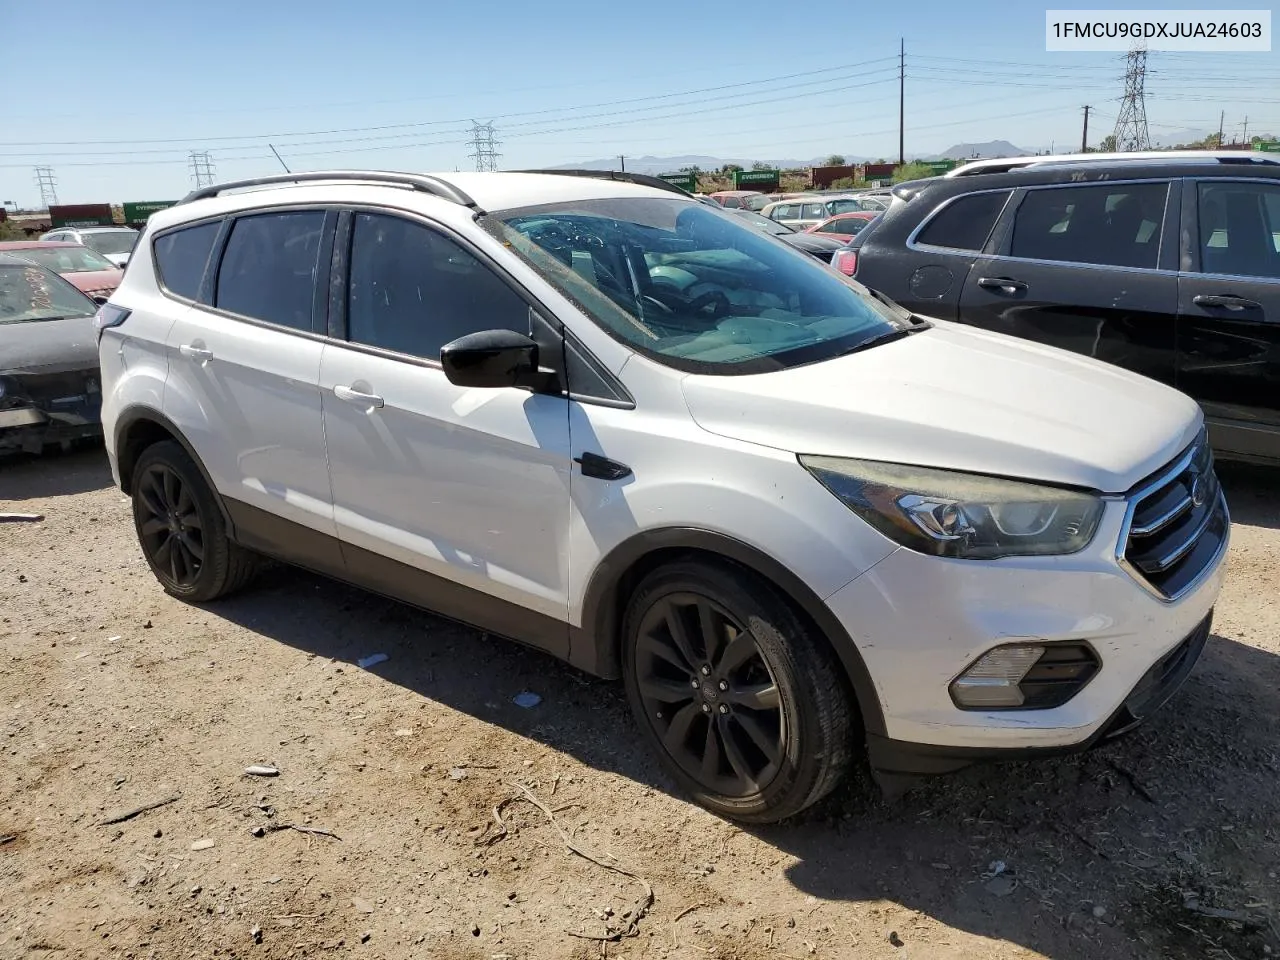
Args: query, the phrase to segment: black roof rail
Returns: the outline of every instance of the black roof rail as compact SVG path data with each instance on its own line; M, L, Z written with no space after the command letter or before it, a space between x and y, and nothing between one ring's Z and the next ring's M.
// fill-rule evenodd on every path
M577 169L532 169L512 172L535 174L559 175L611 180L636 184L676 193L684 197L693 197L690 193L682 188L658 177L643 174L620 171Z
M332 181L354 181L390 184L409 188L436 196L478 210L476 202L468 194L441 178L429 175L385 171L355 170L336 170L278 174L221 183L195 189L178 203L183 204L217 196L229 190L278 184Z

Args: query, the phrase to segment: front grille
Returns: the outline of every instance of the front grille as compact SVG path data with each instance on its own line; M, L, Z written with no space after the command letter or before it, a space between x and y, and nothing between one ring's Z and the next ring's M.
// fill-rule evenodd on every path
M1195 445L1164 473L1133 495L1123 554L1124 561L1131 573L1158 595L1167 599L1177 599L1194 585L1200 576L1217 558L1228 535L1229 519L1224 496L1214 470L1212 451L1203 432Z

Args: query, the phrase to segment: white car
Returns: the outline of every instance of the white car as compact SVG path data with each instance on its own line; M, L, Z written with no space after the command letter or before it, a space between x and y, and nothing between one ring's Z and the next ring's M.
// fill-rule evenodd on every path
M43 241L56 241L76 243L89 247L103 256L116 266L122 268L127 264L130 255L140 235L138 230L127 227L80 227L76 228L64 227L45 233L39 239Z
M622 174L333 172L276 176L203 189L149 219L135 262L98 318L107 446L114 478L130 496L142 551L165 591L196 603L242 588L263 553L534 645L602 677L622 677L640 728L683 788L718 814L758 823L791 816L829 792L862 753L880 779L950 770L975 760L1080 750L1141 720L1176 691L1205 646L1230 527L1196 405L1181 393L1112 366L1011 338L910 315L786 244L653 178Z
M762 208L761 215L799 230L819 224L838 214L852 212L881 212L884 208L878 203L869 198L857 196L811 196L775 201Z

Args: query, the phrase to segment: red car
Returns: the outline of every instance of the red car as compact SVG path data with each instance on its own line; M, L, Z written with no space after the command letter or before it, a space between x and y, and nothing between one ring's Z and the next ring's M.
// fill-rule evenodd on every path
M124 271L112 263L103 255L88 247L68 242L40 241L0 242L0 253L7 253L29 260L50 271L59 274L86 295L92 297L109 297L120 284Z
M822 222L808 228L802 232L821 234L847 243L873 220L881 214L879 212L861 211L856 211L837 214Z

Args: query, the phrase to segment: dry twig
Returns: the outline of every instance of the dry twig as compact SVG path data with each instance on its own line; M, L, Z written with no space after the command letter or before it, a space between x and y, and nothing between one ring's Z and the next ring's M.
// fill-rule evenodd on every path
M340 841L341 838L328 829L286 823L282 824L278 823L270 823L264 825L263 829L268 832L276 832L284 830L292 830L311 835L317 835L329 837Z
M630 870L618 864L612 855L601 856L586 849L575 842L564 829L551 809L526 786L517 782L509 782L508 785L519 791L522 797L539 809L559 835L565 847L571 852L605 869L629 878L640 884L645 892L633 908L622 915L630 918L624 928L601 935L566 931L569 935L583 939L605 942L618 942L625 938L635 936L640 922L654 903L653 888L647 880Z
M141 805L118 813L101 821L99 825L111 825L127 821L145 812L173 803L180 799L180 793Z

